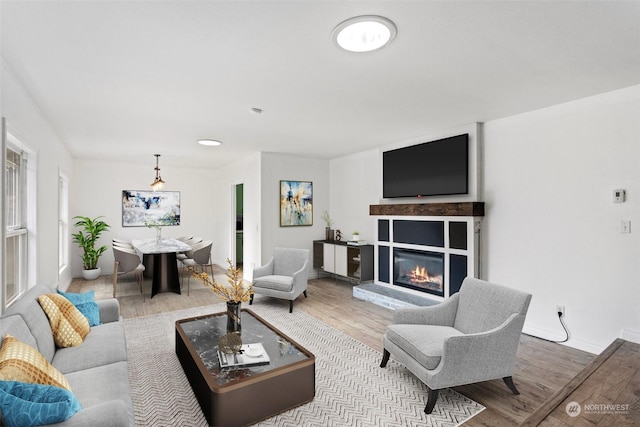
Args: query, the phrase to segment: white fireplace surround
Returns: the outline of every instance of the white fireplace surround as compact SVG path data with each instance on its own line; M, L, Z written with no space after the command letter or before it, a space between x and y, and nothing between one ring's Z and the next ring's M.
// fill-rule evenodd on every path
M398 205L370 205L370 214L376 216L377 223L374 256L374 284L390 291L385 293L404 294L416 298L425 298L438 302L448 298L456 292L461 280L457 277L458 283L451 283L451 260L455 258L458 264L466 256L466 276L481 278L480 263L480 249L481 221L484 214L484 203L470 202L466 203L441 203ZM433 252L444 254L444 297L399 286L393 284L393 253L396 248ZM443 229L443 240L441 245L406 243L393 234L397 221L410 221L409 226L413 222L429 222ZM367 297L364 293L354 289L354 296L391 308L406 305L402 302L394 303L376 296ZM456 238L450 232L452 222L460 230L464 227L466 238L466 246L455 243ZM461 239L458 231L457 240Z

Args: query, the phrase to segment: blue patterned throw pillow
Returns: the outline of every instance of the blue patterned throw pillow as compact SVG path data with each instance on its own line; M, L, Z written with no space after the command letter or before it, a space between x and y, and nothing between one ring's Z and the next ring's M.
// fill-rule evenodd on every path
M0 406L6 427L41 426L39 425L58 423L66 420L82 409L76 397L68 390L56 386L10 381L0 381Z
M57 292L69 300L88 320L90 326L95 326L100 324L100 320L99 309L94 297L94 291L90 291L83 293L68 293L58 290Z

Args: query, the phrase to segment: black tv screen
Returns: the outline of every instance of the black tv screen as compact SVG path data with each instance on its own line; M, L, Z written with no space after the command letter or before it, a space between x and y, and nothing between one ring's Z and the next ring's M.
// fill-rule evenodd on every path
M469 160L468 133L433 141L383 152L383 198L418 197L427 196L468 194L469 187L468 158Z

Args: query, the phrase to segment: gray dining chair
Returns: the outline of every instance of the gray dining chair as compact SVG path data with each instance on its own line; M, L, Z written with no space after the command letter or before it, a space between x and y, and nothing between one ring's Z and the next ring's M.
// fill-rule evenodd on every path
M204 272L205 267L209 267L211 271L211 276L213 276L213 266L211 262L211 255L212 241L203 241L195 244L190 251L185 252L186 258L180 260L186 270L187 269L191 268L195 270L199 269L201 273ZM187 295L189 295L190 289L190 280L191 274L189 274L187 278Z
M113 245L114 261L114 266L112 282L113 282L113 297L115 298L117 293L118 277L130 273L134 273L144 301L145 299L143 288L143 274L145 267L141 261L140 257L134 249Z
M113 238L112 241L113 246L124 247L129 248L133 248L131 242L125 240Z

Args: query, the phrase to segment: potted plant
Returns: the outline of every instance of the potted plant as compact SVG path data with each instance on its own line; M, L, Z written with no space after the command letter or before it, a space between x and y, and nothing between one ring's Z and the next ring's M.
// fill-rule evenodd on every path
M352 234L352 241L354 241L358 242L360 239L360 233L358 231L354 231Z
M100 256L109 248L105 245L96 248L96 242L102 232L106 231L110 226L98 217L93 219L83 216L77 216L73 218L78 220L75 224L75 226L83 229L72 235L74 243L77 243L83 250L82 261L83 259L83 277L87 280L93 280L100 276L102 270L97 266Z

